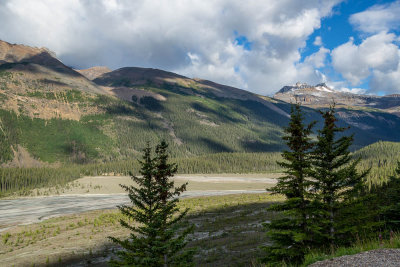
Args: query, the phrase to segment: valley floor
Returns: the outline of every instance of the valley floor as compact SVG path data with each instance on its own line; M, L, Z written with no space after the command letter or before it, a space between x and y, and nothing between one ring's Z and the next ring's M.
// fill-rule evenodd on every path
M12 227L1 233L0 254L0 266L39 266L43 265L66 266L106 266L106 262L114 255L116 247L108 240L107 236L127 237L128 232L120 227L119 222L121 216L118 210L101 210L85 212L78 214L63 216L28 225L21 225ZM191 236L190 247L197 247L196 266L241 266L248 265L260 255L259 246L268 243L262 224L272 219L274 214L265 209L272 203L283 199L278 196L272 196L266 192L257 194L242 194L188 198L183 199L180 203L181 208L190 208L188 222L195 225L195 233Z
M92 210L107 209L115 208L118 205L128 203L129 199L127 198L126 193L118 184L134 185L129 176L97 176L95 177L85 177L70 183L63 187L45 188L32 191L29 197L5 199L0 201L0 232L3 232L13 226L20 224L27 224L41 221L52 217L83 212ZM264 193L265 189L272 186L276 181L280 174L246 174L204 175L179 175L174 178L176 186L189 181L188 190L182 194L183 198L188 197L192 197L235 194L240 193Z
M188 192L195 191L208 191L217 190L221 191L228 190L262 190L276 183L276 178L277 178L283 175L279 173L271 173L263 174L258 173L254 174L192 174L188 175L180 174L175 176L174 180L177 186L187 182L189 183L187 189ZM64 187L46 188L32 191L31 196L68 195L73 194L111 194L126 193L118 184L131 185L136 185L129 176L94 176L92 177L84 177L73 182Z

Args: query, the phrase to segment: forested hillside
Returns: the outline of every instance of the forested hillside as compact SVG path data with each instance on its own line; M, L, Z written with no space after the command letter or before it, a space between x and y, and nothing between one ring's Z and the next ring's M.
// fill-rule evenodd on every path
M106 68L95 68L78 72L64 65L46 50L26 47L1 42L2 56L0 60L0 143L0 161L7 166L30 166L27 162L34 160L39 165L81 164L107 162L115 162L136 158L148 141L153 144L164 138L170 145L172 156L176 158L189 158L216 153L229 153L278 152L285 148L281 139L283 126L287 124L291 104L235 88L199 79L192 79L162 70L139 68L123 68L113 71ZM360 110L338 109L339 125L346 127L350 126L350 132L354 133L354 143L351 149L355 150L380 140L393 141L400 141L400 117L375 110ZM304 107L306 121L321 120L317 110Z
M360 168L365 169L372 168L368 177L372 184L386 182L387 178L395 173L395 170L397 166L397 162L400 161L400 143L396 142L381 142L381 141L365 147L355 152L353 156L356 158L361 158L359 166Z

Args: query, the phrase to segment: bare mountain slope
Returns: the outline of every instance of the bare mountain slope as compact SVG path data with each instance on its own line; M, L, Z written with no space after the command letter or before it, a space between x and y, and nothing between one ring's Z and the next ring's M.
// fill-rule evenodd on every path
M93 80L106 73L111 72L111 71L112 70L105 66L97 66L86 69L77 70L75 70L90 80Z
M79 98L92 98L98 94L110 94L107 89L97 85L79 73L65 65L55 57L54 53L44 48L35 48L22 45L10 44L0 40L0 101L2 108L12 110L18 114L22 114L34 117L48 119L58 117L79 120L82 115L95 113L99 110L95 107L84 106L79 106Z
M9 71L10 72L22 72L29 73L33 75L38 75L47 76L47 82L62 86L62 85L72 87L75 89L91 93L107 93L105 90L97 86L75 70L65 65L55 57L55 53L52 52L45 48L35 48L23 45L11 44L0 40L0 69Z

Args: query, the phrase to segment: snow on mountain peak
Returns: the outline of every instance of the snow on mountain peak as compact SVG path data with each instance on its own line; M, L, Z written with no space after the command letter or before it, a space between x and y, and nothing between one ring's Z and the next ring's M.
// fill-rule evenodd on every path
M295 85L289 86L285 86L280 90L277 92L279 93L294 92L303 89L313 89L322 92L334 93L335 91L327 86L325 83L320 83L314 86L310 85L306 83L297 82Z

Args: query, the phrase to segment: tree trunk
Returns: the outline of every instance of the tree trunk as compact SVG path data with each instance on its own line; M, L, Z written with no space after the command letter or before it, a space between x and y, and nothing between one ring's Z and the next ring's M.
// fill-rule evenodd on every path
M334 244L334 237L335 233L334 224L334 217L333 206L333 202L331 199L330 206L330 232L331 244Z

